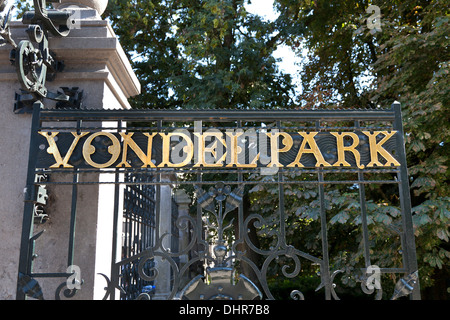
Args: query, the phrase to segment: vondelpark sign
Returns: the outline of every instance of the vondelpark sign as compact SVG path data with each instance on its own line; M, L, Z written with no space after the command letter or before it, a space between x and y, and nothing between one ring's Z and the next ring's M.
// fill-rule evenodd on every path
M205 167L214 168L293 167L356 167L360 169L375 167L396 167L401 165L395 156L395 136L398 131L381 131L325 132L306 131L284 132L277 129L269 130L265 129L231 130L221 131L213 129L192 132L182 129L178 129L172 132L112 132L102 131L92 132L86 131L72 132L38 131L42 140L39 146L40 151L38 157L37 168L71 168L75 167L92 168L118 168L122 167L159 168Z

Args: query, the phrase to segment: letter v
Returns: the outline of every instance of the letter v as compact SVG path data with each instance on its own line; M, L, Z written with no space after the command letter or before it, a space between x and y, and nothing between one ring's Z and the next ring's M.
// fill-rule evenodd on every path
M38 133L45 137L47 139L49 146L47 149L47 153L52 154L57 162L49 167L52 168L57 168L61 166L61 165L65 168L71 168L74 166L67 164L73 152L81 137L85 136L89 132L81 132L80 134L73 132L71 132L74 138L70 147L63 159L62 158L60 152L56 143L55 138L59 132L43 132L39 131Z

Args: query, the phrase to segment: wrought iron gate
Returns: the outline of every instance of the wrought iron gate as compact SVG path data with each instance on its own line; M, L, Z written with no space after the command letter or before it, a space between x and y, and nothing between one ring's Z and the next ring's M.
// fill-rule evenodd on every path
M62 283L56 289L55 298L76 296L77 289L66 288L74 273L67 270L41 273L33 271L33 262L36 258L35 246L42 233L36 233L37 215L42 215L48 201L63 187L70 191L67 265L74 265L75 233L79 201L77 194L87 186L114 185L112 212L113 224L110 276L103 275L107 284L104 299L130 298L151 299L152 292L143 289L154 286L163 260L172 278L165 299L275 299L270 281L276 275L289 279L299 277L305 263L316 267L319 281L318 290L327 299L340 298L335 286L336 278L346 270L331 262L329 231L331 223L340 217L331 213L328 192L341 185L353 190L354 207L359 211L355 228L362 236L359 244L362 260L353 270L361 275L359 280L365 293L377 292L374 298L381 298L382 288L369 282L373 265L370 225L377 222L371 220L366 188L373 184L388 186L398 199L398 213L388 217L397 221L388 237L399 243L400 265L381 266L376 270L382 274L398 274L402 277L391 294L393 298L411 293L411 298L420 299L417 280L417 266L400 110L397 103L390 109L364 110L44 110L39 103L34 105L17 296L20 300L26 297L42 298L41 287L43 278L59 278ZM162 233L159 228L162 217L161 204L162 188L183 189L192 200L190 213L178 217L173 225L175 230L169 242L170 233ZM313 248L307 248L292 239L299 220L318 226L317 242ZM277 201L269 208L256 195L263 188ZM293 214L291 203L300 199L311 199L310 203L304 202ZM291 299L309 298L299 288L291 292ZM220 141L229 150L221 155L218 147ZM106 174L115 178L103 180L97 177ZM169 151L178 156L178 162L168 156ZM118 246L122 246L122 256L117 256ZM202 134L205 130L211 132L208 139ZM207 162L206 152L215 162ZM122 222L122 235L116 232ZM200 143L202 147L198 150L192 146ZM179 134L170 136L176 129Z
M131 183L126 185L124 192L124 199L123 222L122 259L130 258L142 252L147 248L154 246L155 222L155 188L151 183L154 175L144 174L127 173L125 176L125 183ZM139 261L131 261L121 267L120 286L122 288L121 299L126 300L137 298L140 293L144 291L146 287L154 285L151 281L145 281L140 278L138 269ZM153 261L148 261L144 269L149 272L154 265Z

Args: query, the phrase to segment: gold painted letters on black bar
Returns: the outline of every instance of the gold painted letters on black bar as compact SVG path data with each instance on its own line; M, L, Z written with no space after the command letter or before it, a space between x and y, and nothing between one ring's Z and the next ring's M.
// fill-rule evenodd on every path
M265 132L262 140L255 133L250 143L243 131L231 132L222 132L218 130L211 132L173 132L169 133L157 132L130 132L126 133L96 132L38 132L45 139L40 150L38 166L44 168L72 168L76 166L99 168L132 167L171 167L175 168L188 167L222 167L227 168L278 167L355 167L361 169L372 167L397 167L401 165L393 154L394 144L390 138L395 138L396 131L324 132ZM261 162L261 154L269 156L270 161Z

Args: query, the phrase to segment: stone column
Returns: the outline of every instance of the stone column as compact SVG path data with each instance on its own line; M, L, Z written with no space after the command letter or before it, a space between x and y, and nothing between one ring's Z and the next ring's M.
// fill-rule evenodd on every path
M161 182L167 182L167 184L161 185L159 188L159 212L156 213L159 215L159 225L157 226L159 233L159 238L163 237L161 245L166 251L171 249L172 232L171 228L172 208L172 187L171 183L175 177L170 174L161 174ZM172 290L170 283L171 275L171 267L169 262L161 256L156 256L155 261L158 274L155 280L155 291L154 300L166 300Z
M64 72L58 73L54 81L46 83L48 90L54 92L61 91L61 87L77 87L83 91L83 105L90 108L119 109L129 109L130 105L127 99L140 93L140 85L120 44L108 22L101 19L100 15L106 6L107 1L78 1L72 0L60 5L59 9L75 10L75 17L79 18L76 29L72 30L67 38L49 38L49 48L56 54L56 58L65 62ZM0 148L0 174L2 181L0 185L1 220L0 231L0 299L14 299L16 295L17 275L24 199L23 192L25 186L30 135L31 114L14 114L13 110L15 93L20 93L20 87L14 67L9 62L10 45L0 45ZM113 184L78 187L77 215L74 260L74 264L79 265L84 285L75 297L81 299L98 299L104 295L105 280L98 273L110 276L113 231L112 224L113 214L112 201L115 189ZM34 272L66 272L67 264L67 245L70 210L71 186L51 186L48 191L50 196L48 211L50 218L49 223L35 227L35 232L46 229L44 233L36 242L36 252L39 256L34 260ZM56 285L64 281L60 279L53 283L47 279L39 278L46 299L53 299ZM17 43L22 39L28 39L21 21L11 23L12 37ZM94 175L80 175L80 181L92 180L105 181L115 178L110 175ZM44 99L45 108L55 107L55 101ZM120 251L116 256L120 259Z
M182 218L184 217L189 216L189 207L191 203L191 200L184 190L179 189L174 192L174 199L178 206L178 218ZM179 231L179 250L180 252L184 250L188 247L189 243L190 236L189 232L189 228L184 229L182 227ZM180 256L180 262L182 265L188 262L188 255L187 253ZM182 224L187 223L187 219L182 219Z
M190 240L191 235L190 234L191 230L188 224L188 220L182 218L189 216L189 207L192 201L183 189L177 189L174 194L174 199L178 206L178 218L182 220L180 220L183 227L186 226L186 228L179 228L179 252L183 252L188 247ZM189 252L184 252L180 257L180 270L189 260ZM182 283L184 284L187 283L190 279L189 271L183 275Z

